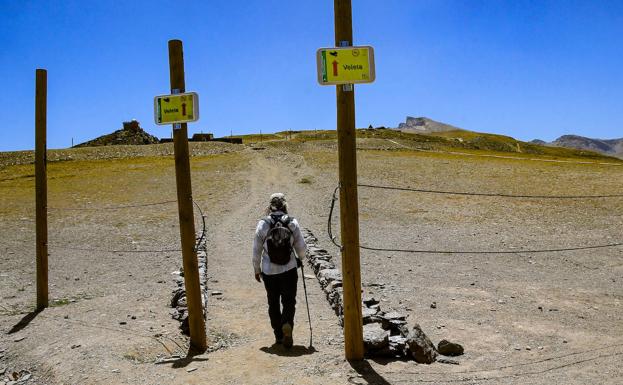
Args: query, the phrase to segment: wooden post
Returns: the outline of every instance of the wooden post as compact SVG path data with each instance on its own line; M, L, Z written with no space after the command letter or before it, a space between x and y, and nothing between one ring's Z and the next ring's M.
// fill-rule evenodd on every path
M47 213L47 168L46 164L47 160L46 135L47 127L47 71L44 69L36 69L35 121L35 173L36 217L36 252L37 310L41 310L48 306L48 236Z
M187 123L173 124L173 132L177 190L178 205L185 285L188 308L191 350L202 352L207 348L205 328L205 322L203 317L198 262L195 247L195 232L188 142ZM172 94L185 92L185 80L182 41L178 40L170 40L168 44L170 69L170 82Z
M354 84L336 85L337 107L337 125L340 192L341 237L343 246L342 255L342 266L344 305L344 327L345 355L347 360L362 360L364 355L361 294L361 287L358 210L355 116ZM335 46L352 46L353 41L352 32L352 21L351 0L334 0L335 24Z

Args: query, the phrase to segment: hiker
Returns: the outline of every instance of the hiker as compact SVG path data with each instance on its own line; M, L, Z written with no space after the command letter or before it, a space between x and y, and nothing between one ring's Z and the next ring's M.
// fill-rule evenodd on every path
M257 226L254 239L252 260L255 278L259 282L263 281L267 293L269 318L274 334L276 344L282 344L287 348L293 347L292 333L294 321L298 276L297 269L306 253L306 245L297 220L288 215L288 207L284 193L275 193L271 195L269 204L266 210L266 217L260 220ZM293 249L298 257L293 255Z

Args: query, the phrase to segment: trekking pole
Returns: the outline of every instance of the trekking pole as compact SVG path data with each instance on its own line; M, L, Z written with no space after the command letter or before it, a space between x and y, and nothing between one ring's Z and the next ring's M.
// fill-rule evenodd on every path
M313 342L312 344L313 339L313 335L309 308L308 297L306 287L305 277L304 272L304 263L305 262L301 261L301 270L304 289L308 318L310 332L310 336L309 347L313 347Z

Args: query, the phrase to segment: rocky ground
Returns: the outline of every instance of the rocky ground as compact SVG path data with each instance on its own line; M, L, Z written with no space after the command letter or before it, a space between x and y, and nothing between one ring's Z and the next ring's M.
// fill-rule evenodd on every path
M574 384L620 384L623 378L620 361L623 354L622 311L623 247L532 254L531 250L590 246L621 242L623 198L575 199L540 199L445 195L360 188L361 245L381 248L458 251L515 251L510 254L447 254L361 251L363 295L376 297L381 308L406 314L408 324L418 323L435 345L444 339L461 343L466 353L456 358L459 365L440 364L422 365L410 360L379 358L352 365L343 359L343 341L338 320L315 277L307 281L314 336L311 348L301 282L299 286L294 348L290 352L272 344L263 286L253 280L250 256L252 233L271 192L282 191L288 195L292 214L318 237L318 245L329 250L339 268L339 253L326 236L328 208L337 180L335 143L318 141L303 143L271 142L258 146L209 143L193 145L193 195L208 217L208 278L209 296L206 322L210 352L187 358L188 341L181 333L169 307L181 261L178 238L176 203L108 210L113 206L176 200L171 145L65 150L49 165L50 308L34 314L34 181L30 153L3 154L0 172L1 255L0 384L17 380L27 384L229 384L405 384L409 383ZM557 163L410 151L407 143L371 139L359 141L359 178L361 183L429 189L532 195L585 195L622 194L623 166L574 163ZM333 232L339 234L339 217L334 216Z

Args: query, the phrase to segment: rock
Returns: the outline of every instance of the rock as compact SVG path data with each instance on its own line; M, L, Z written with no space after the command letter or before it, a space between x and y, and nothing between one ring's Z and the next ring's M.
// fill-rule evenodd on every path
M224 294L220 291L212 291L211 294L213 296L219 296Z
M448 341L444 339L439 342L437 348L438 352L443 355L450 356L458 356L464 354L464 349L462 345Z
M365 297L362 301L365 306L369 307L379 304L379 302L376 298L372 297Z
M323 269L325 270L321 270L318 272L318 276L324 279L328 282L335 281L337 280L342 281L342 277L340 271L337 269Z
M19 336L21 337L16 337L13 341L15 342L19 342L25 339L27 337L23 336Z
M407 343L409 351L412 357L416 362L421 363L430 364L436 360L437 354L435 347L430 340L424 333L419 325L415 323L407 338Z
M188 372L192 372L198 369L196 367L192 367L185 370Z
M406 315L398 313L399 312L391 311L393 312L386 313L383 317L384 319L391 320L400 320L404 321L406 319Z
M306 274L305 273L304 278L309 279L315 279L316 277L314 275Z
M312 264L314 271L319 272L317 271L328 269L334 269L335 265L331 262L319 259L315 259Z
M363 340L365 349L369 351L379 350L389 346L389 333L381 328L378 323L372 323L363 326Z
M170 303L171 307L177 307L179 301L181 297L185 295L185 293L184 289L179 288L174 291L173 296Z
M389 330L391 335L402 335L401 328L403 326L407 326L407 321L395 319L389 319L391 320L386 319L381 316L381 325L384 330Z
M405 356L406 355L407 347L407 340L405 337L399 336L390 336L389 339L389 348L391 352L395 355Z
M430 305L430 308L435 309L437 308L437 306L436 302L432 302Z
M437 358L436 362L447 364L459 365L460 364L457 360L446 358L440 357L442 358Z

